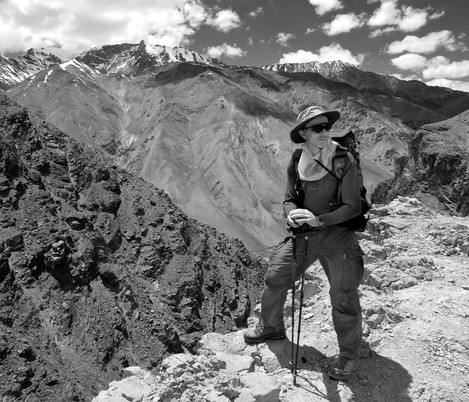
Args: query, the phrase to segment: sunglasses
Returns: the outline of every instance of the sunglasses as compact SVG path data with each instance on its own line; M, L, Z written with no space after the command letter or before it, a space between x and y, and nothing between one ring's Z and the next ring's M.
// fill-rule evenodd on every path
M304 130L310 129L314 131L315 133L319 133L323 131L323 130L327 130L327 124L318 124L320 125L315 125L303 128L306 129Z

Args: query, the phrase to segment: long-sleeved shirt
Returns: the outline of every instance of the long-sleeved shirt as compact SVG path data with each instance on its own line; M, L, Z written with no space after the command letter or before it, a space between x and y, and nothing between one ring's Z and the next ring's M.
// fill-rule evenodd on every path
M304 195L304 201L298 196L295 190L295 184L294 163L292 158L287 169L287 183L283 207L285 218L293 209L302 208L310 210L316 217L320 217L324 226L334 225L348 220L360 214L361 210L361 197L359 176L355 159L348 152L345 161L344 173L340 187L342 192L340 194L341 202L340 206L333 206L337 203L338 197L339 182L331 173L327 173L322 179L315 181L307 181L301 180L301 185ZM334 168L330 169L334 172Z

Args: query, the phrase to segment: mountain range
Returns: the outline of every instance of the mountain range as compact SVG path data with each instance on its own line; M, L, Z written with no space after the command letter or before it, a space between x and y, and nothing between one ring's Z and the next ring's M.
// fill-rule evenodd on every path
M429 86L417 80L400 80L394 76L377 74L372 72L362 70L353 65L337 61L321 63L315 61L307 63L290 63L270 65L263 68L271 71L300 72L316 72L329 79L345 83L366 92L403 98L410 102L431 110L439 115L438 119L443 116L449 118L469 109L469 101L466 92L456 91L442 87ZM400 119L411 127L418 129L426 119L419 120L406 115L400 115Z
M42 51L35 51L34 49L30 49L26 54L13 58L7 58L0 55L0 89L4 89L17 84L28 78L28 77L45 69L52 65L62 62L60 58L51 53Z
M172 400L188 389L195 398L240 398L267 400L257 391L269 383L284 401L313 400L467 400L468 342L463 321L467 319L467 277L469 194L469 110L458 111L469 95L462 92L398 82L375 89L373 82L393 81L339 62L323 66L323 71L292 71L226 65L181 48L170 49L141 43L103 46L66 61L44 50L30 50L27 56L0 60L3 93L0 97L0 396L5 400L82 401L104 393L104 400L157 398L164 394ZM331 322L327 278L318 264L306 272L304 317L300 351L299 387L291 387L290 341L245 348L240 331L253 321L268 259L262 255L286 234L281 209L286 167L293 149L288 133L299 110L312 103L340 110L342 116L333 130L353 130L357 135L366 185L375 204L367 230L358 236L364 252L365 274L360 292L364 316L365 353L359 370L347 384L328 379L325 361L336 352L336 339ZM400 85L416 86L404 97L392 92ZM285 306L286 325L292 325L291 298ZM198 354L205 338L215 354ZM225 368L257 372L227 375ZM118 380L129 373L141 373L141 377ZM337 78L325 77L329 67Z
M411 140L419 127L448 119L469 108L469 94L444 88L429 87L419 81L401 81L396 78L363 71L343 62L275 65L262 67L230 66L183 48L168 48L141 42L137 44L108 45L92 49L71 60L57 60L51 56L49 65L37 73L39 61L31 62L31 68L24 63L14 79L9 68L2 69L11 73L0 77L8 96L24 106L42 113L46 121L53 124L70 136L110 155L124 168L167 192L173 201L189 215L243 241L250 250L263 250L273 245L286 235L281 205L285 179L285 169L294 147L288 135L298 112L308 105L317 104L340 111L342 116L335 126L335 130L352 130L357 135L366 185L371 194L380 183L393 179L396 167L408 159ZM30 54L44 61L44 55L31 49ZM29 72L34 74L14 85Z

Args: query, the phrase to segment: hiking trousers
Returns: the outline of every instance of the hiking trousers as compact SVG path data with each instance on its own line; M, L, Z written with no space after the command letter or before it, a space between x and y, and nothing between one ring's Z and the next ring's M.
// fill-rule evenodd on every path
M302 272L319 259L329 281L330 289L329 294L332 307L332 314L333 324L337 337L341 356L351 359L355 359L359 357L362 329L362 320L361 309L357 290L362 280L364 268L363 263L363 253L354 232L344 228L333 225L317 230L296 235L296 265L295 280L301 278ZM279 245L272 255L269 266L264 279L264 289L261 296L261 317L264 327L270 330L285 331L283 319L283 311L288 291L291 287L293 281L292 248L292 238L290 237Z

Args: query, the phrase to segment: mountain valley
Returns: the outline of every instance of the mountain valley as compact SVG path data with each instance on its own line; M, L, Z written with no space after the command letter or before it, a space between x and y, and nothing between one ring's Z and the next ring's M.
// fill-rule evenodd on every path
M340 110L343 116L335 126L336 130L353 130L358 137L365 180L370 194L379 183L394 177L394 160L408 156L407 146L414 131L410 126L447 118L438 112L388 93L377 93L325 78L316 72L277 72L258 68L230 66L193 56L187 61L164 63L171 57L164 53L161 62L153 60L158 52L141 43L137 46L119 45L90 50L76 59L54 66L31 77L8 91L8 96L27 107L42 112L46 120L77 140L107 152L123 167L166 191L174 202L189 215L243 241L250 250L264 250L285 236L284 224L280 206L284 187L285 167L293 149L288 134L299 110L310 104L319 104ZM179 60L181 53L178 49L172 60ZM458 93L459 98L469 97L464 93Z
M16 400L26 396L29 401L87 401L120 373L122 367L137 365L150 369L157 366L167 353L190 351L203 334L209 331L224 333L246 326L252 302L260 290L264 268L263 264L249 253L240 241L228 238L214 229L189 218L178 209L163 191L117 167L109 157L72 139L2 95L0 100L0 392L3 400Z
M256 67L227 65L184 48L170 48L142 43L98 46L68 61L46 51L31 49L26 55L0 59L0 393L4 401L158 401L184 397L210 400L353 401L466 401L468 396L469 345L467 335L469 228L469 94L367 72L341 62ZM301 340L300 387L292 387L288 364L291 341L246 348L241 339L241 330L255 321L256 307L271 249L288 234L282 213L286 166L295 148L288 137L298 112L312 103L340 111L341 117L332 130L356 133L365 183L373 205L368 229L358 235L365 252L365 276L361 292L364 310L364 361L357 375L347 383L330 380L324 373L326 361L335 353L326 282L319 265L311 267L307 275L304 329Z

